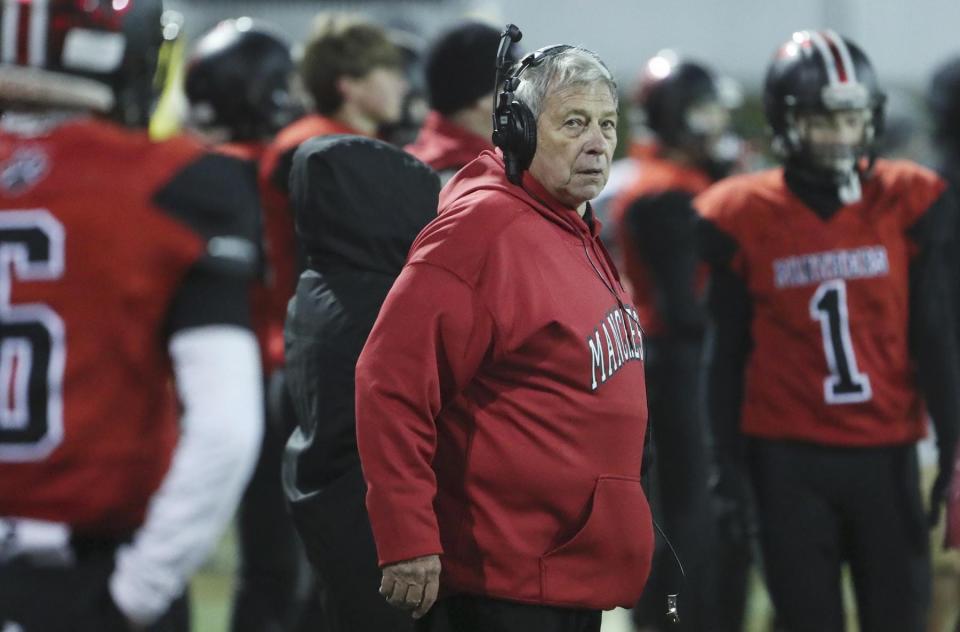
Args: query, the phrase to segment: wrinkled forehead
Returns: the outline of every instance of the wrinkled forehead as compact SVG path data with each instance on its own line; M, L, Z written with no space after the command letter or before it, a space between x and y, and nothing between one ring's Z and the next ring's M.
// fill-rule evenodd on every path
M616 116L617 112L617 95L607 83L602 81L581 82L558 85L556 83L550 86L544 103L543 114L550 116L560 116L573 111L583 111L597 117Z

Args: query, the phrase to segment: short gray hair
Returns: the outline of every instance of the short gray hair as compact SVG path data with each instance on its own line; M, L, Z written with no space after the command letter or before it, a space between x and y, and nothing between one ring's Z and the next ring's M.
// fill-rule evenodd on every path
M618 89L612 74L596 53L581 47L575 46L556 54L549 55L538 65L526 68L520 77L520 83L514 93L516 100L526 105L533 112L535 119L539 119L548 92L566 88L587 86L597 83L607 85L616 106L618 102Z

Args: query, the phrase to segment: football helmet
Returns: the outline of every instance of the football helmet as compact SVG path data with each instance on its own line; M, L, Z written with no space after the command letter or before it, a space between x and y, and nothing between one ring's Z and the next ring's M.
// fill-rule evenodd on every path
M731 109L737 104L728 91L724 90L712 70L697 62L681 59L673 50L664 50L648 60L642 69L633 94L633 102L639 109L643 125L654 134L660 146L681 150L692 157L694 161L717 178L724 175L739 156L741 148L740 140L730 131Z
M156 95L155 74L160 50L164 40L162 24L163 0L3 0L0 9L0 97L5 105L18 104L88 109L113 114L121 121L133 125L146 124Z
M186 64L185 92L190 103L191 124L202 130L225 130L231 141L242 141L270 137L291 122L298 112L289 85L295 68L289 45L278 36L246 17L224 21L200 38Z
M875 159L875 142L882 131L885 100L870 61L857 45L829 30L818 31L806 30L797 32L778 49L767 71L764 87L764 110L773 135L773 148L797 174L814 181L835 185L842 201L849 203L860 198L860 179L868 173Z

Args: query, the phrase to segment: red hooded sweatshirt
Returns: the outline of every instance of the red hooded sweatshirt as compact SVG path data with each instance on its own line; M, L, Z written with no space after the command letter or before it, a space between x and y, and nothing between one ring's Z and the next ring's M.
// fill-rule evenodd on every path
M440 194L440 215L419 234L403 271L388 296L356 367L356 418L360 456L368 488L367 503L381 565L442 552L441 594L467 593L520 602L595 609L632 606L640 596L648 574L653 548L651 513L639 481L646 417L642 340L634 311L598 238L600 228L554 200L528 173L522 189L507 182L500 156L485 151L455 176Z

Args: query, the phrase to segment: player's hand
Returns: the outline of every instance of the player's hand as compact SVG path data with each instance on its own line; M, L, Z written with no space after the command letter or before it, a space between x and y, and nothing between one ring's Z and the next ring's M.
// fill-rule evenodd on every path
M429 555L384 566L380 592L392 606L411 611L414 619L419 619L427 613L436 601L438 593L441 564L439 555Z
M949 469L941 467L931 489L929 500L929 505L927 517L928 527L932 529L939 523L940 517L950 482L949 478L951 473Z

